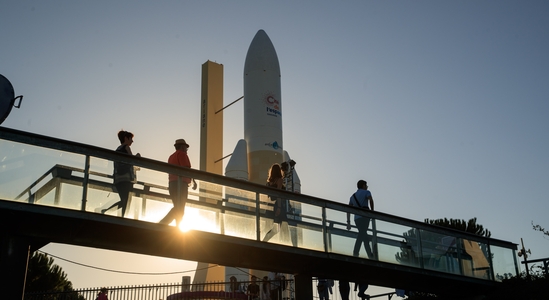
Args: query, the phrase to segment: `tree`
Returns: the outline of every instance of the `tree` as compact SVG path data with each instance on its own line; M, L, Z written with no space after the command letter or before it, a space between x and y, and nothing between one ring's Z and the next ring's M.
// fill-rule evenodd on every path
M419 236L417 229L411 229L407 232L403 233L405 240L401 242L401 252L396 254L395 257L398 263L415 266L419 265L420 260L424 260L424 264L428 264L427 260L431 258L419 257L414 250L413 244L416 244ZM492 233L476 222L477 218L473 218L468 221L455 219L449 219L445 218L435 220L425 219L424 222L430 224L453 229L474 234L479 236L490 237ZM415 300L440 299L453 299L448 295L438 295L422 292L412 292L410 296L406 299ZM425 245L431 243L439 243L441 238L440 234L422 231L421 234L421 239ZM481 250L487 255L486 245L481 245Z
M492 236L490 230L484 229L482 225L476 223L477 219L476 217L466 222L464 220L452 219L446 219L448 218L433 220L425 219L425 223L455 229L466 232L481 236L488 237Z
M53 258L49 257L46 254L35 252L29 261L27 272L25 292L32 292L44 291L55 292L64 292L73 291L72 284L68 279L66 275L59 266L55 265Z
M492 291L486 295L484 299L489 300L513 300L517 299L534 300L547 298L547 286L549 286L549 277L545 273L538 270L538 272L533 272L529 278L523 273L513 277L503 279L502 284L499 288ZM476 224L476 217L466 222L458 220L446 219L430 220L426 219L425 222L431 224L452 228L472 233L483 236L490 237L490 232L486 230L480 225ZM415 293L415 295L409 297L410 300L417 300L438 299L442 300L449 299L448 295L433 295L425 293ZM549 231L539 225L535 225L532 221L533 230L542 232L545 237L549 237ZM405 237L410 235L405 234Z
M534 230L537 231L538 231L542 232L545 237L549 237L549 231L537 224L535 226L532 220L532 225Z
M59 266L55 265L53 258L49 257L45 254L37 252L35 252L30 260L27 272L26 291L32 292L33 291L63 291L72 290L72 283L68 281L66 275Z
M446 219L448 218L432 220L427 218L423 222L433 225L459 230L481 236L487 237L491 237L491 232L476 222L477 218L473 218L467 221L456 219ZM403 233L405 239L402 243L401 252L396 254L395 258L399 263L409 265L419 265L419 259L413 249L412 244L416 243L419 235L417 229L411 229L407 232ZM423 232L421 235L423 243L438 243L441 237L437 234L427 232ZM481 248L486 253L485 244Z

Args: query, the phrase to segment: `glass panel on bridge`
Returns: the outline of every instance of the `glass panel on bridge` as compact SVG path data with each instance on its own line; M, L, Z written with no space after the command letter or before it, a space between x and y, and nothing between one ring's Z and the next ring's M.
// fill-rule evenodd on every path
M515 276L520 272L517 261L517 254L515 250L494 245L490 245L490 252L492 256L493 271L495 276L494 280L499 281Z
M472 240L462 239L463 249L462 263L463 267L463 275L484 279L491 279L492 269L491 271L489 252L487 244L479 242Z
M354 214L360 214L371 219L368 230L368 238L375 256L369 259L362 244L359 257L367 259L490 280L501 280L518 274L519 270L516 254L516 246L507 242L474 237L463 239L455 236L455 232L438 227L432 231L426 230L430 225L391 216L362 211L340 204L298 194L290 199L254 191L258 188L244 181L237 183L218 177L216 183L199 180L197 190L189 189L189 195L181 228L185 231L189 229L295 247L352 256L358 231L354 223ZM120 200L113 182L113 158L120 155L109 151L99 151L104 159L87 155L87 146L81 146L77 153L52 149L61 143L43 137L40 144L53 145L48 148L0 139L0 199L100 213L121 217L121 211L115 207L110 210L104 211ZM131 190L127 211L124 217L154 223L158 222L174 207L168 191L168 176L165 165L157 163L145 164L134 158L130 158L138 165L146 165L155 168L135 167L137 178ZM275 201L282 204L284 211L281 218L275 216ZM347 212L351 213L351 228L347 228ZM62 144L61 149L73 149Z
M53 173L60 177L66 177L71 175L66 173L60 174L57 173L56 165L66 165L78 169L83 170L85 160L85 156L36 146L3 140L0 140L0 196L3 199L26 202L32 203L36 201L41 201L40 205L49 205L56 206L63 205L69 208L80 209L80 201L61 203L59 198L53 189L56 183L51 181ZM69 189L68 188L67 192L77 193L78 189Z
M417 229L402 225L380 220L374 220L372 225L374 229L373 234L378 256L380 261L391 263L400 264L408 266L419 267L420 265L418 257L418 240L416 235Z
M347 214L348 213L332 209L326 209L326 227L328 247L327 251L334 253L351 256L353 255L353 249L356 239L357 231L353 221L355 215L350 215L351 225L352 225L351 229L347 229ZM322 215L320 211L318 215L320 225Z

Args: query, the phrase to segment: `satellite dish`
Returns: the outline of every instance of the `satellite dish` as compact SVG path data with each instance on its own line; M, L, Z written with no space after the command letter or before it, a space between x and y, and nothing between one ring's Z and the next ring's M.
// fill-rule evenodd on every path
M0 125L7 118L11 111L13 107L19 108L23 97L22 95L20 96L14 97L14 90L12 85L7 78L0 74ZM15 100L20 100L16 106L15 104Z

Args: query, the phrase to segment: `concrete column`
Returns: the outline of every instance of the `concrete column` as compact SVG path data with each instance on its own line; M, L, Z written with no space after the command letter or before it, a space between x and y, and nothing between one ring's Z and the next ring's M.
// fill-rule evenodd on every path
M312 281L312 276L307 274L296 274L294 275L295 285L295 300L312 300L313 298Z
M0 248L0 269L4 275L2 278L2 285L10 288L2 289L2 298L7 299L23 299L25 279L27 263L27 259L29 251L29 243L24 239L3 234L1 237Z

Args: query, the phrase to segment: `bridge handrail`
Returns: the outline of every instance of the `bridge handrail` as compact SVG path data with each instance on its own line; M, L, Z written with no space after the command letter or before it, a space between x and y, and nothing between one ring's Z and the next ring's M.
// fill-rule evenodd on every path
M259 194L264 194L285 199L289 199L293 202L311 205L322 209L322 216L317 216L316 219L322 223L314 226L322 226L324 230L330 229L334 230L336 226L344 226L347 225L333 220L328 220L325 211L330 210L368 217L377 222L387 222L419 230L423 230L443 235L449 235L453 237L485 244L489 246L497 246L508 249L516 250L516 244L497 239L484 237L468 233L387 214L382 212L365 210L345 204L308 195L295 193L271 188L266 186L193 169L179 167L167 163L143 157L130 156L112 150L61 139L0 127L0 139L20 143L78 154L86 157L86 167L77 171L84 173L83 183L86 187L90 175L98 176L111 179L111 175L88 171L90 158L96 158L120 162L165 173L169 173L184 177L194 178L198 180L223 186L247 191L256 194L257 208L261 205L268 205L271 203L259 203ZM27 193L37 184L36 180L31 187L21 193L18 198ZM86 194L85 189L82 203L82 210L85 210ZM149 186L165 190L167 188L159 185ZM316 216L308 216L300 215L300 217L310 217L312 221ZM48 175L44 175L38 179L42 180ZM148 183L138 182L146 187ZM56 165L48 171L53 171ZM410 240L415 239L410 236ZM330 250L325 247L325 251Z

